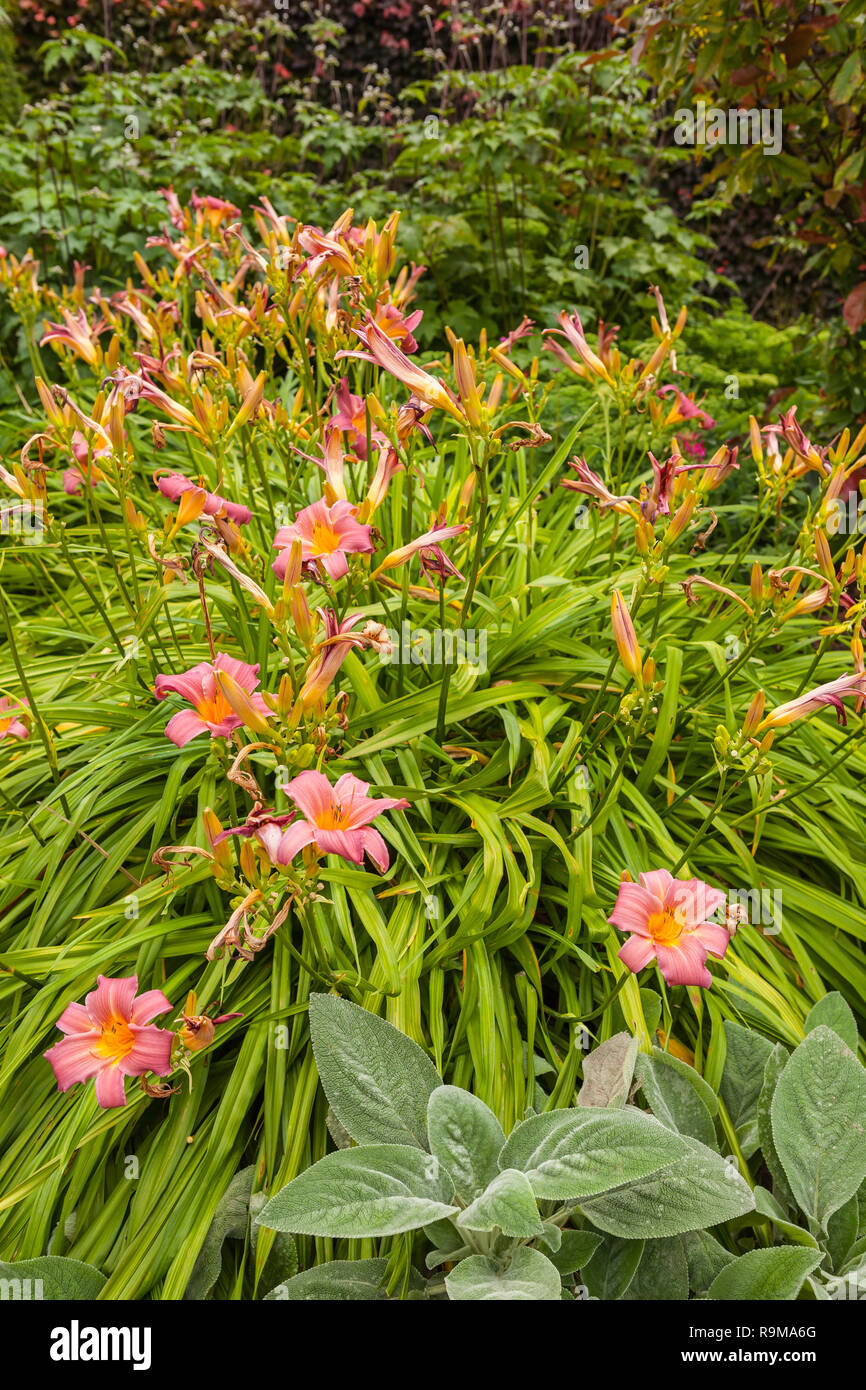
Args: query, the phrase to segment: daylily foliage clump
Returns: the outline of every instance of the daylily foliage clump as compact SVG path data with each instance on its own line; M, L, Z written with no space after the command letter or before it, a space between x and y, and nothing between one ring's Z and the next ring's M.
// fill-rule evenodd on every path
M434 355L419 351L414 294L425 267L399 263L397 212L380 225L347 211L329 228L301 223L265 199L248 214L215 195L181 200L165 188L166 224L135 257L124 289L105 293L81 265L63 292L49 287L34 256L0 255L0 286L33 338L34 392L0 468L4 508L39 507L40 544L4 538L1 622L10 658L0 686L5 879L0 995L10 1013L3 1114L35 1102L51 1124L37 1148L7 1132L10 1196L0 1218L0 1257L25 1258L70 1256L102 1271L108 1297L181 1297L204 1280L199 1256L237 1182L251 1219L270 1198L256 1236L209 1282L256 1296L325 1262L362 1259L376 1296L512 1297L521 1267L540 1298L595 1294L613 1240L668 1241L679 1296L713 1294L727 1264L772 1252L792 1208L808 1213L792 1297L849 1267L861 1228L842 1251L827 1222L854 1197L856 1163L822 1215L808 1207L808 1179L757 1130L814 1031L862 1111L849 1005L863 1019L862 884L852 827L866 703L862 536L839 532L839 501L858 495L866 428L813 443L791 409L767 422L757 401L748 439L717 439L711 405L689 385L686 308L669 317L661 287L647 287L647 340L630 346L565 305L553 324L520 323L499 343L446 336ZM315 1008L352 1001L329 1019L338 1032L379 1013L406 1039L432 1106L473 1114L487 1134L487 1168L464 1188L448 1167L425 1176L423 1152L378 1154L379 1174L416 1177L425 1219L361 1230L294 1216L293 1197L361 1161L348 1114L367 1063L329 1087L315 1035ZM603 1133L637 1135L647 1151L632 1171L612 1166L584 1193L545 1184L525 1144L565 1124L579 1156L585 1104ZM616 1195L682 1163L712 1178L714 1199L675 1230L624 1220ZM123 1125L141 1156L142 1186L124 1191L115 1158ZM712 1278L696 1282L694 1233L714 1225ZM594 1089L604 1047L619 1080ZM436 1250L424 1265L421 1228Z

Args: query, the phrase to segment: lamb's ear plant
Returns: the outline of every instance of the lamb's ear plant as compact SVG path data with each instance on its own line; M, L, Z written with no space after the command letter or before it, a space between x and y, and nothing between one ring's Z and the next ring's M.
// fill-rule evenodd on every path
M587 1057L576 1107L529 1112L507 1138L492 1110L468 1091L442 1083L423 1050L391 1025L338 997L313 995L309 1011L316 1062L334 1117L353 1143L326 1156L272 1197L259 1216L260 1225L295 1235L383 1241L379 1258L331 1262L288 1279L267 1296L273 1299L382 1299L394 1290L385 1239L421 1231L409 1247L392 1244L390 1252L412 1250L402 1296L458 1300L683 1299L744 1300L848 1297L866 1281L866 1203L858 1196L866 1178L866 1073L844 1039L853 1040L848 1009L839 995L826 996L807 1019L807 1035L790 1056L781 1046L756 1049L754 1035L729 1023L720 1103L711 1087L690 1064L658 1048L639 1055L626 1033L609 1040ZM629 1101L629 1095L647 1102L652 1114Z
M321 1081L333 1112L356 1145L328 1154L271 1198L259 1216L260 1224L282 1232L339 1239L382 1238L422 1229L430 1245L423 1262L429 1272L448 1266L447 1274L428 1278L426 1295L461 1300L555 1300L574 1295L577 1271L591 1263L606 1234L640 1244L648 1235L671 1236L745 1215L755 1205L748 1186L715 1151L632 1105L584 1106L530 1114L506 1137L494 1113L480 1100L460 1088L443 1084L423 1050L393 1027L342 998L314 994L310 1006L312 1039ZM362 1262L370 1279L363 1284L363 1270L319 1270L322 1287L333 1278L333 1297L367 1297L377 1288L372 1260ZM303 1276L285 1282L272 1297L308 1297Z
M709 1256L703 1278L690 1285L698 1296L716 1300L860 1299L866 1291L866 1072L856 1056L857 1032L853 1016L840 993L825 994L806 1018L804 1039L792 1053L727 1020L724 1027L726 1051L718 1104L712 1091L690 1066L655 1049L651 1057L639 1057L636 1071L655 1116L684 1133L700 1131L734 1150L727 1160L742 1167L754 1192L754 1212L739 1225L736 1242L700 1253ZM747 1249L745 1236L751 1226L755 1245Z

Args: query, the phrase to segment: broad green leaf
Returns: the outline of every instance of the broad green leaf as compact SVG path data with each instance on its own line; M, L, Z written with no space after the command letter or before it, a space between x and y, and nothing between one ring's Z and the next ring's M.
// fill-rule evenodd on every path
M451 1301L561 1301L561 1282L559 1273L549 1259L540 1252L525 1245L515 1249L510 1259L504 1262L478 1255L463 1260L446 1276L445 1283Z
M703 1230L684 1233L681 1238L688 1267L688 1278L689 1288L697 1294L703 1294L720 1271L735 1258L710 1232Z
M500 1154L500 1166L518 1168L526 1174L536 1197L571 1201L610 1190L654 1172L688 1154L688 1144L650 1116L632 1107L601 1109L584 1108L554 1111L528 1118L513 1131Z
M823 1258L821 1252L793 1246L782 1246L750 1251L731 1262L719 1273L709 1288L707 1297L711 1300L740 1301L791 1301L796 1299L804 1280L820 1263Z
M341 1237L385 1236L409 1230L457 1213L458 1209L450 1204L454 1188L436 1158L410 1146L379 1144L333 1152L306 1170L270 1199L257 1220L262 1226L295 1234Z
M563 1276L570 1274L582 1269L591 1258L604 1237L595 1232L587 1231L563 1230L562 1241L559 1250L549 1256L552 1262Z
M74 1259L57 1256L44 1256L13 1262L0 1262L0 1300L88 1301L97 1299L106 1282L106 1276L92 1266Z
M658 1238L697 1230L739 1217L754 1209L752 1192L735 1167L724 1162L719 1155L691 1140L687 1154L668 1167L628 1186L581 1202L583 1213L598 1229L631 1239Z
M338 1260L303 1271L273 1288L265 1297L265 1301L387 1301L388 1295L383 1285L388 1263L383 1257L353 1261Z
M438 1159L453 1181L457 1197L464 1202L470 1202L486 1189L499 1170L498 1155L505 1142L505 1135L497 1118L484 1102L461 1088L442 1085L432 1091L428 1102L427 1123L430 1150Z
M817 1027L821 1025L827 1026L839 1035L856 1057L858 1046L858 1033L857 1026L853 1013L842 995L835 991L825 995L812 1007L805 1021L804 1030L807 1036Z
M812 1234L804 1228L795 1224L788 1219L783 1208L773 1195L761 1186L754 1187L755 1209L758 1214L769 1219L783 1235L787 1236L792 1243L818 1249L818 1243Z
M392 1025L347 1000L334 996L315 994L310 998L310 1030L319 1075L332 1110L354 1140L360 1144L393 1143L427 1147L426 1110L431 1092L443 1083L431 1061L419 1046Z
M827 1237L826 1246L831 1258L834 1270L840 1270L849 1258L857 1240L859 1211L857 1194L836 1211L827 1221Z
M773 1195L777 1201L792 1209L796 1207L796 1202L775 1147L771 1118L771 1105L778 1081L789 1059L789 1054L781 1044L777 1044L767 1059L764 1083L758 1100L757 1117L759 1144L763 1159L772 1177L773 1183Z
M690 1136L711 1147L716 1147L716 1135L712 1117L716 1107L715 1097L697 1072L686 1063L655 1047L650 1055L640 1054L637 1061L636 1073L653 1113L659 1121L675 1132ZM708 1103L709 1098L713 1108Z
M222 1246L227 1237L244 1238L248 1224L250 1195L255 1169L253 1165L239 1171L233 1178L220 1201L212 1220L210 1229L198 1255L184 1298L191 1301L204 1299L219 1277L222 1261Z
M866 1174L866 1072L835 1032L822 1025L809 1034L791 1056L777 1084L770 1111L775 1146L795 1198L807 1216L825 1226L827 1219L856 1193Z
M529 1238L543 1235L544 1227L538 1214L536 1201L527 1177L516 1169L506 1169L494 1177L485 1191L457 1217L457 1227L471 1231L489 1231L498 1227L506 1237Z
M850 52L833 80L829 92L830 101L838 106L848 102L862 81L863 76L859 51Z
M638 1039L625 1032L621 1032L603 1043L583 1059L583 1083L577 1098L577 1106L602 1108L609 1106L624 1107L629 1095L638 1047Z
M758 1148L757 1117L757 1103L763 1084L765 1064L774 1044L759 1033L729 1020L725 1020L726 1056L720 1089L721 1096L735 1129L744 1157L749 1158Z
M551 1220L548 1220L542 1223L542 1231L539 1237L540 1240L550 1255L558 1253L561 1248L562 1242L562 1231L560 1226Z
M612 1236L604 1236L598 1248L582 1270L582 1279L591 1297L603 1301L617 1301L624 1296L635 1275L644 1247L644 1241L622 1239Z
M671 1237L646 1241L635 1275L622 1297L627 1301L687 1301L689 1288L688 1265L684 1245L685 1236Z

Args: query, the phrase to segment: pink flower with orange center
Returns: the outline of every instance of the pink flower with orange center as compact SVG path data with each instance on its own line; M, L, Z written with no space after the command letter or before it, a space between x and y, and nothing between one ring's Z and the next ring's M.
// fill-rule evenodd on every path
M440 551L439 542L455 537L469 529L467 523L453 526L437 525L423 535L387 554L370 577L375 578L384 571L400 566L418 552L433 551Z
M98 341L99 337L109 326L105 318L100 318L91 325L88 321L84 310L80 308L73 314L61 305L62 325L46 321L45 326L46 330L40 342L40 347L50 342L58 342L72 350L91 366L96 366L101 359L102 354Z
M695 985L710 987L712 978L705 964L708 953L722 959L729 945L729 935L724 926L706 919L726 903L725 893L697 879L677 880L664 869L639 874L640 883L621 882L615 908L608 921L619 929L631 933L617 955L635 974L655 959L666 982L671 985Z
M27 699L13 700L7 697L0 697L0 741L7 738L23 740L29 737L29 730L19 717L28 707Z
M225 672L249 696L251 705L257 713L267 716L274 714L260 693L254 693L258 685L259 664L250 665L219 652L213 663L203 661L181 675L158 674L155 681L155 695L160 700L170 693L180 694L194 708L180 711L169 720L164 732L178 747L183 747L192 739L208 730L212 737L225 737L245 723L232 707L219 685L216 673Z
M44 1054L54 1071L60 1091L66 1091L74 1084L94 1079L98 1105L105 1109L125 1105L124 1077L152 1072L163 1077L171 1071L172 1033L152 1024L153 1018L173 1007L161 990L150 990L137 997L138 976L111 978L99 975L97 989L87 995L84 1004L70 1003L55 1024L66 1036Z
M407 356L417 352L418 344L413 334L413 329L419 325L423 317L423 311L417 310L404 317L398 308L386 301L377 303L373 317L378 328L396 343Z
M321 854L336 854L355 864L362 864L366 852L381 874L389 868L389 855L385 840L369 823L386 810L407 808L407 800L386 797L375 799L368 796L369 784L349 773L342 775L333 786L324 774L312 770L303 772L282 788L298 808L302 816L284 829L274 822L263 825L255 832L274 864L287 866L297 853L306 846L314 845Z
M366 401L364 397L355 395L350 391L348 377L342 377L334 397L339 411L329 420L329 427L334 430L338 430L350 436L350 445L359 458L367 459ZM377 445L387 443L385 436L373 427L371 431L371 442Z
M324 699L330 686L352 646L363 647L369 645L366 639L352 630L363 615L358 612L349 613L341 622L331 608L318 608L317 612L323 621L325 629L324 639L317 645L315 658L308 671L299 695L302 706L306 709Z
M838 723L843 726L848 722L842 698L848 695L856 695L858 700L866 695L866 675L856 671L850 674L825 683L806 692L794 699L776 707L757 726L756 732L783 727L802 717L807 716L829 705L835 709Z
M443 409L461 424L467 424L466 416L458 400L447 386L411 361L368 314L365 325L352 329L364 345L365 351L354 351L342 350L336 354L336 358L355 357L378 365L409 387L411 391L425 406Z
M345 576L348 570L347 553L372 553L373 545L370 535L371 527L357 522L358 508L342 498L330 506L322 499L303 509L292 524L278 529L273 544L282 552L273 563L273 568L280 580L284 577L292 544L296 539L302 542L302 561L319 563L333 581Z
M662 398L668 395L673 395L675 399L672 407L663 424L668 425L691 419L697 420L699 426L706 429L712 428L716 423L713 417L675 385L668 384L658 388L656 394Z
M184 495L193 494L195 503L202 502L197 514L211 517L226 517L240 525L247 525L252 519L252 511L243 504L233 503L219 494L210 492L181 474L173 472L162 475L154 474L154 480L160 492L172 502L176 502Z

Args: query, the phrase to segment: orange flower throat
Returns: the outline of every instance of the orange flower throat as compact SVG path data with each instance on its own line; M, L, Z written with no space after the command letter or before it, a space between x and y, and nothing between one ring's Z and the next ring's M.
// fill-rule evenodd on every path
M195 705L196 711L206 723L217 725L233 714L232 709L222 692L217 688L212 698L202 697Z
M341 538L333 528L320 522L315 522L313 526L312 541L313 546L319 554L331 554L340 548L342 542Z
M114 1016L110 1024L103 1025L101 1038L93 1049L94 1055L118 1063L131 1051L135 1043L135 1038L126 1020Z
M683 930L683 924L672 911L666 909L650 915L647 924L649 932L655 942L664 946L670 946L676 944Z

